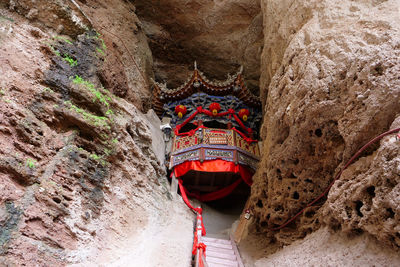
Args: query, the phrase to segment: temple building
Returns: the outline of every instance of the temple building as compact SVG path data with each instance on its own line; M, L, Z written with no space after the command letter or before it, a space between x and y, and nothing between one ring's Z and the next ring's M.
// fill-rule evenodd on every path
M236 190L247 190L252 183L252 177L259 161L260 153L257 137L262 114L261 109L261 104L257 96L253 95L245 86L241 69L237 74L232 76L228 75L228 80L221 82L213 82L208 80L195 64L194 71L186 82L181 86L175 89L169 89L163 84L154 82L152 104L154 109L164 123L162 127L167 141L171 140L167 150L167 155L172 182L177 188L177 182L185 190L187 195L203 201L212 201L226 196Z

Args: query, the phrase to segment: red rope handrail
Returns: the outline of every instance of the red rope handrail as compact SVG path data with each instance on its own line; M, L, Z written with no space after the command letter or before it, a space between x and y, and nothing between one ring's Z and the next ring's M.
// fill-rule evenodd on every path
M199 267L200 267L204 266L203 259L203 257L206 257L206 245L202 242L199 243L198 241L198 237L197 228L194 233L194 238L192 251L192 255L196 255L198 249L199 251L199 258L198 256Z
M400 131L400 128L396 128L383 133L378 136L372 139L356 152L346 164L342 170L338 173L334 179L328 186L322 194L321 194L315 199L308 204L300 211L283 224L277 227L271 228L268 230L275 231L279 230L283 228L293 221L304 212L307 208L311 206L318 201L329 192L330 189L338 178L340 177L343 172L364 150L377 141L390 134L395 133Z
M238 130L234 127L232 129L238 133L246 142L250 144L254 142L258 142L258 140L255 140L248 137L244 134Z
M197 208L194 208L191 204L187 196L187 194L186 190L183 185L182 179L178 179L179 190L180 188L182 198L186 205L191 209L197 213L196 222L196 228L194 234L194 238L192 251L192 255L196 255L198 249L199 251L199 258L198 256L199 267L204 267L203 256L205 259L206 255L206 245L202 242L198 243L198 230L202 229L201 230L201 235L204 236L206 235L206 231L203 220L202 213L202 209L201 207ZM198 222L200 219L200 227L199 229ZM172 179L177 179L173 175Z
M181 179L178 179L178 183L179 187L181 192L182 198L187 206L191 209L197 213L201 215L202 213L202 208L194 208L189 201L187 195L186 190L183 186L183 183ZM206 234L204 226L202 224L202 226L204 230L203 235L205 235ZM173 176L172 175L172 179L177 179Z

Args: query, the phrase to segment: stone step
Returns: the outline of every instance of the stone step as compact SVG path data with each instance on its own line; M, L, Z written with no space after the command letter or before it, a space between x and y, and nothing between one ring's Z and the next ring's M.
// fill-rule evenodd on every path
M237 267L239 266L236 260L235 261L231 260L224 259L211 257L206 254L206 261L209 266L211 266L211 264L219 264L213 266L224 266Z
M225 244L231 245L231 241L229 240L224 239L220 239L209 237L202 237L202 240L206 242L214 243Z
M208 265L208 267L232 267L229 265L221 264L217 263L207 263ZM239 265L235 265L235 267L237 266Z
M207 246L206 251L211 251L223 254L230 255L235 255L234 251L231 249L220 248L211 246Z
M211 250L207 250L206 248L206 256L209 257L226 259L236 261L236 255L234 253L230 254L222 252L223 253Z
M223 244L211 242L205 241L207 240L201 240L203 241L205 245L212 247L216 247L220 248L229 249L231 250L232 249L232 245L230 244Z

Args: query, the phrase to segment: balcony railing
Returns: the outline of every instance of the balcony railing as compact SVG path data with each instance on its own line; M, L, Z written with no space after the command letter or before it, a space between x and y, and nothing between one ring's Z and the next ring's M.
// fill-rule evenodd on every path
M175 136L173 141L171 158L170 161L170 169L186 161L200 161L220 159L238 164L245 165L255 170L260 156L260 150L257 142L246 140L238 133L234 130L205 128L199 128L194 134L183 136Z

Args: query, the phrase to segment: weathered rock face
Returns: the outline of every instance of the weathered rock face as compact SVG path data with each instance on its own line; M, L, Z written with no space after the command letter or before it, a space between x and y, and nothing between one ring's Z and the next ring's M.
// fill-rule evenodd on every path
M130 3L126 1L122 1L108 0L99 2L91 0L84 0L80 5L81 9L90 19L93 26L102 36L108 50L108 54L113 56L106 57L102 67L99 73L99 77L104 86L116 95L132 103L142 111L147 111L150 107L150 80L153 76L153 63L152 54L149 48L147 39L144 33L141 23L135 13L135 7Z
M208 76L220 79L243 63L249 84L256 90L259 75L265 115L262 133L264 141L263 158L253 186L250 200L255 220L251 230L264 233L268 240L280 244L288 244L325 224L345 232L366 232L394 247L400 247L399 177L400 173L399 142L391 135L370 148L346 170L330 191L326 201L310 208L288 228L273 233L267 229L283 223L313 199L321 194L350 157L367 141L382 132L400 126L400 20L397 1L328 1L266 0L204 1L135 1L142 23L137 19L132 1L111 0L51 1L10 0L0 2L0 206L0 265L50 266L101 264L146 266L149 262L165 266L162 256L169 258L168 266L189 265L192 230L191 217L183 203L171 203L167 193L161 136L158 119L151 114L141 114L148 109L150 92L148 77L152 76L152 57L144 32L149 37L159 81L170 81L173 87L184 80L195 59ZM262 46L261 70L259 60Z
M160 1L136 0L137 13L141 20L154 56L157 81L167 82L170 87L180 86L187 76L193 69L193 63L196 59L200 69L206 73L208 77L221 80L226 79L226 74L237 71L240 65L244 65L244 73L250 89L258 94L258 82L260 74L260 58L263 32L261 11L258 0L226 0L218 1L196 0L184 1L180 0Z
M400 264L400 257L399 253L381 244L367 234L361 234L357 236L349 236L343 233L333 232L326 228L322 228L303 239L297 241L274 254L255 262L254 266L258 267L271 266L367 266L371 265L380 266L396 266Z
M141 28L140 22L134 13L135 7L131 4L116 2L112 0L103 1L99 3L95 1L80 1L83 3L72 1L36 1L24 0L20 1L10 1L2 5L27 18L30 24L39 28L53 31L52 35L59 34L69 35L73 40L91 28L95 28L102 35L102 39L108 50L96 52L105 59L99 73L99 77L106 88L115 94L133 103L141 110L146 110L150 107L148 103L149 93L148 89L149 79L153 76L152 69L152 58L145 35Z
M340 228L345 232L355 232L364 231L374 236L379 240L396 247L400 247L400 238L399 234L400 226L400 212L399 208L400 178L400 140L393 135L387 137L382 140L380 146L373 154L363 158L344 171L341 180L334 184L331 190L327 201L324 206L322 214L325 222L335 228ZM397 118L390 128L400 128L400 117Z
M65 34L75 38L78 35L84 33L90 24L89 18L82 16L80 8L71 2L70 4L63 1L52 1L40 0L36 1L24 0L15 1L11 0L9 1L3 1L5 6L30 20L30 23L36 26L41 27L45 26L61 34Z
M398 204L400 200L398 143L391 136L371 147L352 166L335 185L328 197L323 213L317 211L323 202L307 209L303 215L287 228L274 232L268 229L283 223L323 192L334 177L355 152L369 140L397 124L391 125L400 112L400 80L398 74L400 70L400 17L397 11L399 1L307 1L279 1L267 0L261 2L266 29L261 71L261 91L265 104L265 117L261 134L264 140L263 157L252 188L251 201L255 216L255 226L258 231L266 232L268 237L281 243L288 243L319 227L323 216L324 222L341 227L347 231L367 231L379 239L395 246L399 246L398 226L400 222Z
M131 252L136 237L148 246L145 253L136 254L136 261L144 257L148 260L161 250L186 250L187 259L176 257L176 261L189 261L192 226L191 218L183 204L173 205L175 217L168 219L168 207L172 205L167 192L166 172L161 156L163 147L151 139L160 139L159 120L150 113L146 116L139 111L146 108L144 101L149 95L147 81L140 76L139 69L145 73L151 58L140 29L114 37L111 33L125 32L124 27L133 27L137 22L132 5L118 0L94 5L94 1L81 1L79 9L68 1L36 1L36 6L29 1L11 1L0 6L1 79L0 86L0 266L61 266L74 263L83 265L114 262L118 258L124 257L120 248L125 247ZM141 239L144 232L149 235L161 232L154 225L168 226L179 222L179 230L184 232L176 247L166 248L160 243L150 245ZM59 31L68 35L54 35L51 20L60 18L64 11L70 11L58 22L65 27ZM89 20L101 33L105 26L104 35L100 35L84 22ZM134 54L139 68L133 68L130 53ZM96 16L106 12L116 17ZM84 24L76 26L76 20ZM85 10L85 15L77 11Z

